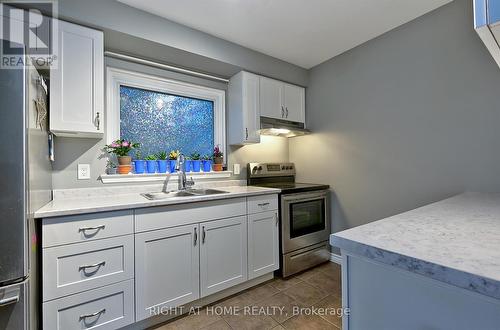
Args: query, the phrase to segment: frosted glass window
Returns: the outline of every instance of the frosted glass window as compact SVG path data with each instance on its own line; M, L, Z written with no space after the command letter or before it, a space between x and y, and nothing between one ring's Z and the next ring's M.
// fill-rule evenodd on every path
M120 90L120 137L141 144L140 151L144 157L162 151L179 150L186 155L196 152L202 155L211 154L214 146L214 102L211 101L175 95L149 90L130 87L121 85Z

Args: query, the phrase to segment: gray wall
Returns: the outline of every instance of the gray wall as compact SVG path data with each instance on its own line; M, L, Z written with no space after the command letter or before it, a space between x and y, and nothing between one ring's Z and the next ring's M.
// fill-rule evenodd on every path
M56 137L55 146L56 160L53 164L53 189L81 188L102 186L99 176L105 172L106 160L101 149L105 146L105 139L60 138ZM241 174L232 178L242 179L246 177L245 167L247 162L270 161L282 162L288 160L288 139L277 137L263 137L260 144L239 147L229 146L226 150L228 154L228 167L232 170L232 165L238 162L241 166ZM154 75L223 90L227 90L227 84L193 77L189 76L114 59L106 58L106 65ZM77 180L77 167L78 163L91 165L91 180Z
M105 49L126 53L228 77L243 69L300 85L307 85L308 70L207 34L130 7L113 0L59 0L58 13L60 18L80 24L102 29L105 36ZM105 159L100 158L105 141L93 139L63 138L56 138L55 143L56 160L54 164L53 185L55 189L92 187L102 185L98 178L105 170ZM228 163L231 169L233 163L241 163L243 173L237 178L245 178L244 167L247 162L269 160L276 161L288 161L288 140L281 138L271 138L256 146L228 147ZM227 85L125 62L107 59L107 63L115 66L203 85L226 90ZM77 163L91 164L91 180L76 180Z
M58 0L59 17L63 19L105 30L106 49L116 49L139 55L162 59L166 59L170 62L182 62L187 66L194 68L206 69L206 61L216 61L227 64L233 71L231 75L242 69L306 86L308 74L307 70L283 61L224 40L165 19L155 15L132 8L115 0ZM156 45L163 45L168 46L152 54L149 48L122 37L119 42L115 42L119 36L114 32L122 33ZM219 70L223 73L228 70L216 65L209 71L215 74L214 70ZM185 62L186 55L191 61ZM107 40L111 38L116 40Z
M300 180L329 183L333 187L335 204L333 223L334 232L366 223L411 209L467 190L500 191L500 71L472 28L473 23L471 1L458 0L311 69L307 94L307 123L314 134L290 140L290 160L296 162Z

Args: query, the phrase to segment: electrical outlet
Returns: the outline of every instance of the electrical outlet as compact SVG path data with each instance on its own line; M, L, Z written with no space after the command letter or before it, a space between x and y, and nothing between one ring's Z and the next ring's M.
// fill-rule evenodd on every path
M90 179L90 165L88 164L78 164L77 169L78 167L77 172L78 180L85 180Z
M239 175L240 173L240 164L233 164L233 174L235 175Z

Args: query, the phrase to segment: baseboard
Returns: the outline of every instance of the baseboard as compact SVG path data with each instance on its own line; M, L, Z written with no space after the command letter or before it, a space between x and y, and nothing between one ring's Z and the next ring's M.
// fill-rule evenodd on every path
M338 264L341 265L342 261L342 259L341 255L336 254L334 253L330 253L330 261Z

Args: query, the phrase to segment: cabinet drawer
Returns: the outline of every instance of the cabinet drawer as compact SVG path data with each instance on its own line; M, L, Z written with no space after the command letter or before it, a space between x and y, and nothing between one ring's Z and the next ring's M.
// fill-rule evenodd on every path
M127 236L118 237L95 241L43 249L43 273L42 277L43 285L43 302L67 295L133 278L134 270L134 235Z
M48 247L66 244L83 242L92 240L130 234L133 234L133 210L126 210L128 211L109 212L69 216L44 219L42 225L42 247Z
M135 232L141 232L201 222L238 216L246 214L246 202L245 198L233 198L228 199L195 203L190 203L160 207L140 209L135 211Z
M270 211L278 209L278 196L275 194L271 195L252 196L247 198L247 208L249 214Z
M74 329L96 329L103 330L118 329L134 322L134 301L133 280L129 280L101 288L47 302L43 304L43 329L59 330Z

